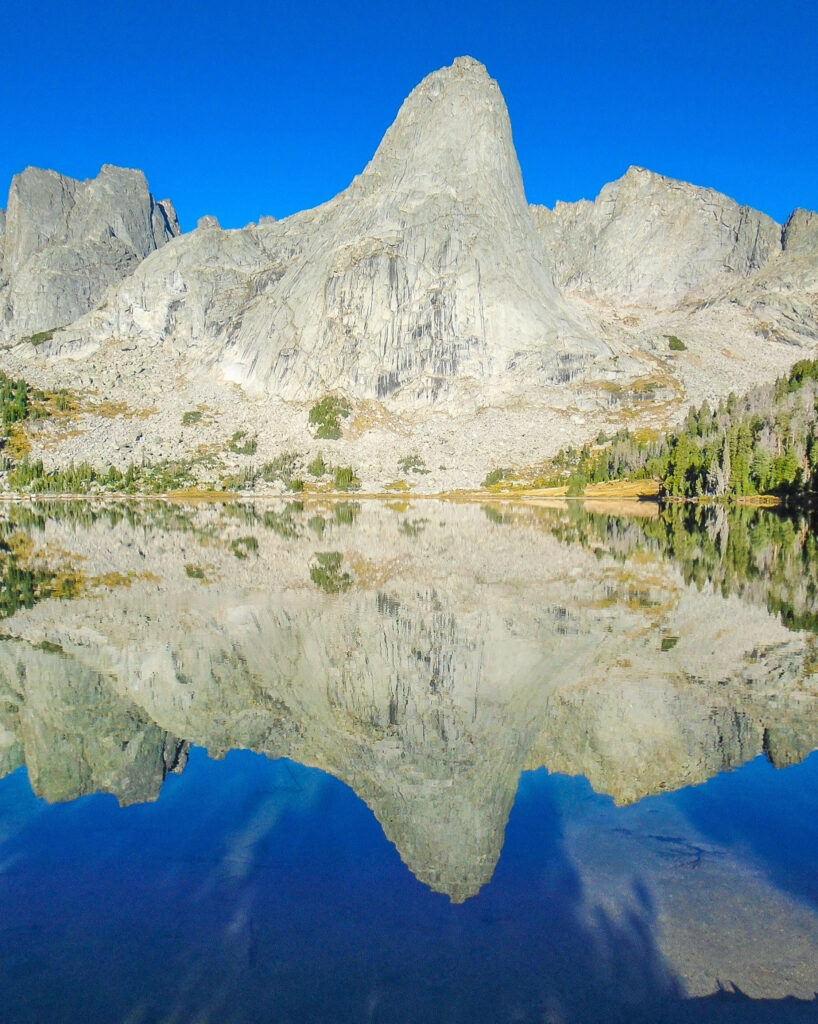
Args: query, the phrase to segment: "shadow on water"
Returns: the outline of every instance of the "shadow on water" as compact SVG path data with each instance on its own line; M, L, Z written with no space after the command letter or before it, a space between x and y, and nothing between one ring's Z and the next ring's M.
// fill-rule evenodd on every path
M368 810L344 784L315 770L237 752L218 765L196 750L186 775L169 780L157 804L120 810L105 796L48 808L24 791L25 776L16 773L16 835L0 846L0 897L5 913L0 932L0 982L4 995L0 1019L22 1024L35 1021L147 1024L178 1022L351 1022L509 1022L563 1024L654 1022L737 1024L815 1021L818 1003L754 1002L733 991L689 1001L657 950L651 896L635 881L632 901L616 918L585 904L580 878L566 853L552 777L538 771L522 786L508 824L505 848L494 878L478 896L457 907L414 880ZM7 804L1 804L0 825L7 822Z
M811 907L818 909L818 821L815 816L815 794L818 789L818 750L800 764L786 768L774 768L763 756L744 766L740 773L726 772L714 777L701 786L674 794L670 797L700 832L712 840L735 851L740 851L763 869L775 885Z

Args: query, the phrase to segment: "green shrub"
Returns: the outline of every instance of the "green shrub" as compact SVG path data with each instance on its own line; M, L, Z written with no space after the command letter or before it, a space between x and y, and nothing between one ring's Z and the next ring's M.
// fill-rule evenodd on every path
M351 412L351 407L345 398L330 395L323 398L310 409L308 422L316 428L314 436L319 439L336 440L341 436L341 418L347 418Z
M677 336L673 335L666 336L671 351L686 351L687 347Z
M402 457L398 462L399 471L404 474L412 473L425 475L430 472L426 467L425 462L421 456L414 454L413 455Z
M330 467L324 462L323 458L319 453L308 465L307 469L310 474L315 477L321 477L330 471Z
M27 339L32 345L37 346L42 344L47 341L51 340L54 334L56 329L52 329L45 331L39 332L32 335Z
M360 481L351 467L337 467L334 472L334 485L337 490L343 491L358 490L360 487Z
M185 412L182 417L182 425L187 426L196 424L200 422L203 414L200 410L191 410Z
M186 574L189 578L203 580L204 578L204 570L201 566L193 564L185 564L185 570Z
M254 438L247 438L246 431L240 430L233 434L228 445L229 450L235 454L244 455L252 455L256 453L257 449L257 440Z
M300 456L296 453L284 453L261 467L260 476L265 482L270 483L281 481L287 489L297 492L303 490L303 479L294 475Z
M507 479L513 475L513 471L509 468L497 468L488 473L481 486L485 488L489 488L494 486Z

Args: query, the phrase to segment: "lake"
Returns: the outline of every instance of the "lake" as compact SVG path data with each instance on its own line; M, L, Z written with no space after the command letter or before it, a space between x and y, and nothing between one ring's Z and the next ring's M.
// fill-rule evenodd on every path
M763 510L643 506L360 501L187 506L170 504L9 503L0 507L0 1020L22 1024L47 1021L124 1024L304 1022L804 1022L818 1019L818 557L812 518Z

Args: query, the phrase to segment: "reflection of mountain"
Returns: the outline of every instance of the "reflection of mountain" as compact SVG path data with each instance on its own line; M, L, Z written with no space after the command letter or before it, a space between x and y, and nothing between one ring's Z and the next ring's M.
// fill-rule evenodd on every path
M6 772L25 760L36 792L54 800L102 789L129 803L155 796L167 771L183 767L188 741L217 755L238 746L320 767L344 780L367 802L417 878L459 902L476 892L493 874L520 772L543 764L552 771L586 774L595 788L622 802L696 782L765 751L777 765L798 760L818 744L818 684L812 676L812 637L790 632L761 608L686 585L673 564L644 551L618 561L603 550L561 542L526 517L514 528L489 522L479 509L426 503L408 511L380 507L348 508L344 514L244 510L176 512L164 531L131 521L91 520L86 529L50 520L16 546L32 563L56 568L68 551L78 579L74 601L43 600L3 621L8 640L0 649L0 763ZM316 562L315 549L341 556Z

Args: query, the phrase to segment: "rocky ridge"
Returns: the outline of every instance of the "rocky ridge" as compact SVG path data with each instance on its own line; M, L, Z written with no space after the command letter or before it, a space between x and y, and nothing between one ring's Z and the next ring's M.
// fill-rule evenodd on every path
M113 424L88 416L68 438L44 423L33 433L32 451L53 466L80 459L122 465L135 459L191 458L198 449L217 450L239 428L257 438L258 462L289 449L318 454L306 417L311 405L327 393L343 394L353 405L356 425L336 444L337 462L354 462L366 486L381 487L395 477L395 453L410 445L423 453L430 473L410 484L424 491L476 485L496 464L533 465L562 447L630 422L661 429L682 416L689 401L713 400L781 373L818 343L818 233L815 214L797 209L784 226L718 193L633 167L591 202L558 203L554 210L527 204L503 95L480 63L461 57L452 66L429 75L408 97L371 161L346 190L317 209L225 232L212 217L181 238L171 206L153 201L139 173L109 168L85 185L33 168L14 179L7 215L0 297L6 302L4 366L44 386L62 386L124 402L132 411ZM196 431L180 430L184 412L206 406L208 422ZM36 348L18 341L27 334L63 327ZM685 351L669 352L669 335L683 339Z
M108 287L127 278L144 258L181 232L171 201L156 201L149 191L142 172L105 165L95 179L83 182L52 172L30 167L13 178L2 222L2 270L0 274L0 337L24 337L65 327L102 302Z

